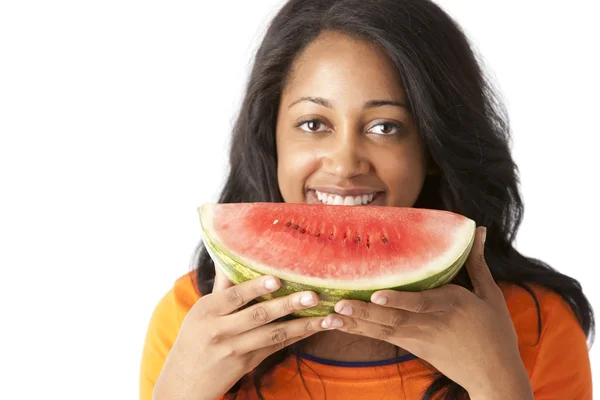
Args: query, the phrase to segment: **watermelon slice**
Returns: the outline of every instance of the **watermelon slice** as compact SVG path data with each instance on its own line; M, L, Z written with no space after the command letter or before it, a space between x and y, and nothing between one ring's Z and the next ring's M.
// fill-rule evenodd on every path
M464 264L474 242L476 225L474 221L461 215L446 211L411 208L365 206L355 207L314 204L266 203L241 203L237 204L206 204L199 208L202 237L205 245L216 266L235 284L267 274L279 277L283 286L272 294L261 297L259 301L310 289L319 294L320 302L316 307L294 313L299 316L324 315L333 312L334 305L343 298L369 301L372 292L383 289L417 291L437 287L450 281Z

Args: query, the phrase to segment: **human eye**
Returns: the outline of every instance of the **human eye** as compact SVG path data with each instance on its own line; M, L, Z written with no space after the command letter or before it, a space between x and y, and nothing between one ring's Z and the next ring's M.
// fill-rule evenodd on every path
M405 126L399 123L388 121L383 122L379 122L372 126L368 131L368 133L371 133L384 136L389 136L393 135L398 134L400 130Z
M324 130L318 128L321 127L326 127L325 123L322 120L314 118L309 119L303 120L296 124L296 127L301 129L305 132L310 133L314 133L323 132Z

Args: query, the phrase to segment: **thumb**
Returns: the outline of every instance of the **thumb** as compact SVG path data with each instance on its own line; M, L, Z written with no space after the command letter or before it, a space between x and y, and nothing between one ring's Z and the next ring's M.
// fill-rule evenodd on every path
M466 263L468 273L473 285L474 293L481 298L485 298L493 294L494 287L498 287L497 286L485 259L484 252L485 245L486 227L479 227L476 232L475 242Z
M222 291L234 285L228 279L225 274L221 271L219 267L215 265L215 276L213 288L213 293Z

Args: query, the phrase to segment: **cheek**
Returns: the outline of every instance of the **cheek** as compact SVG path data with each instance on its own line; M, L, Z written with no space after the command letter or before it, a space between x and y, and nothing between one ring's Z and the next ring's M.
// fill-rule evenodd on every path
M426 167L425 158L419 148L406 148L391 152L380 153L378 157L374 159L374 166L379 179L385 184L388 189L388 197L387 202L389 206L412 207L416 201L422 189L426 175Z
M293 146L283 144L278 146L278 182L281 194L285 202L304 202L305 196L305 186L306 180L320 167L320 155L314 150L298 148Z

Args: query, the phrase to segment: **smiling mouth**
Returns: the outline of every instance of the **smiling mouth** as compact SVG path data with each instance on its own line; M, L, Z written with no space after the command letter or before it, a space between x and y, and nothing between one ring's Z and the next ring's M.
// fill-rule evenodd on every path
M341 195L324 191L312 189L308 191L308 198L309 202L319 203L323 204L332 205L359 206L363 206L372 204L376 200L384 193L382 192L374 191L372 192L356 193L352 195Z

